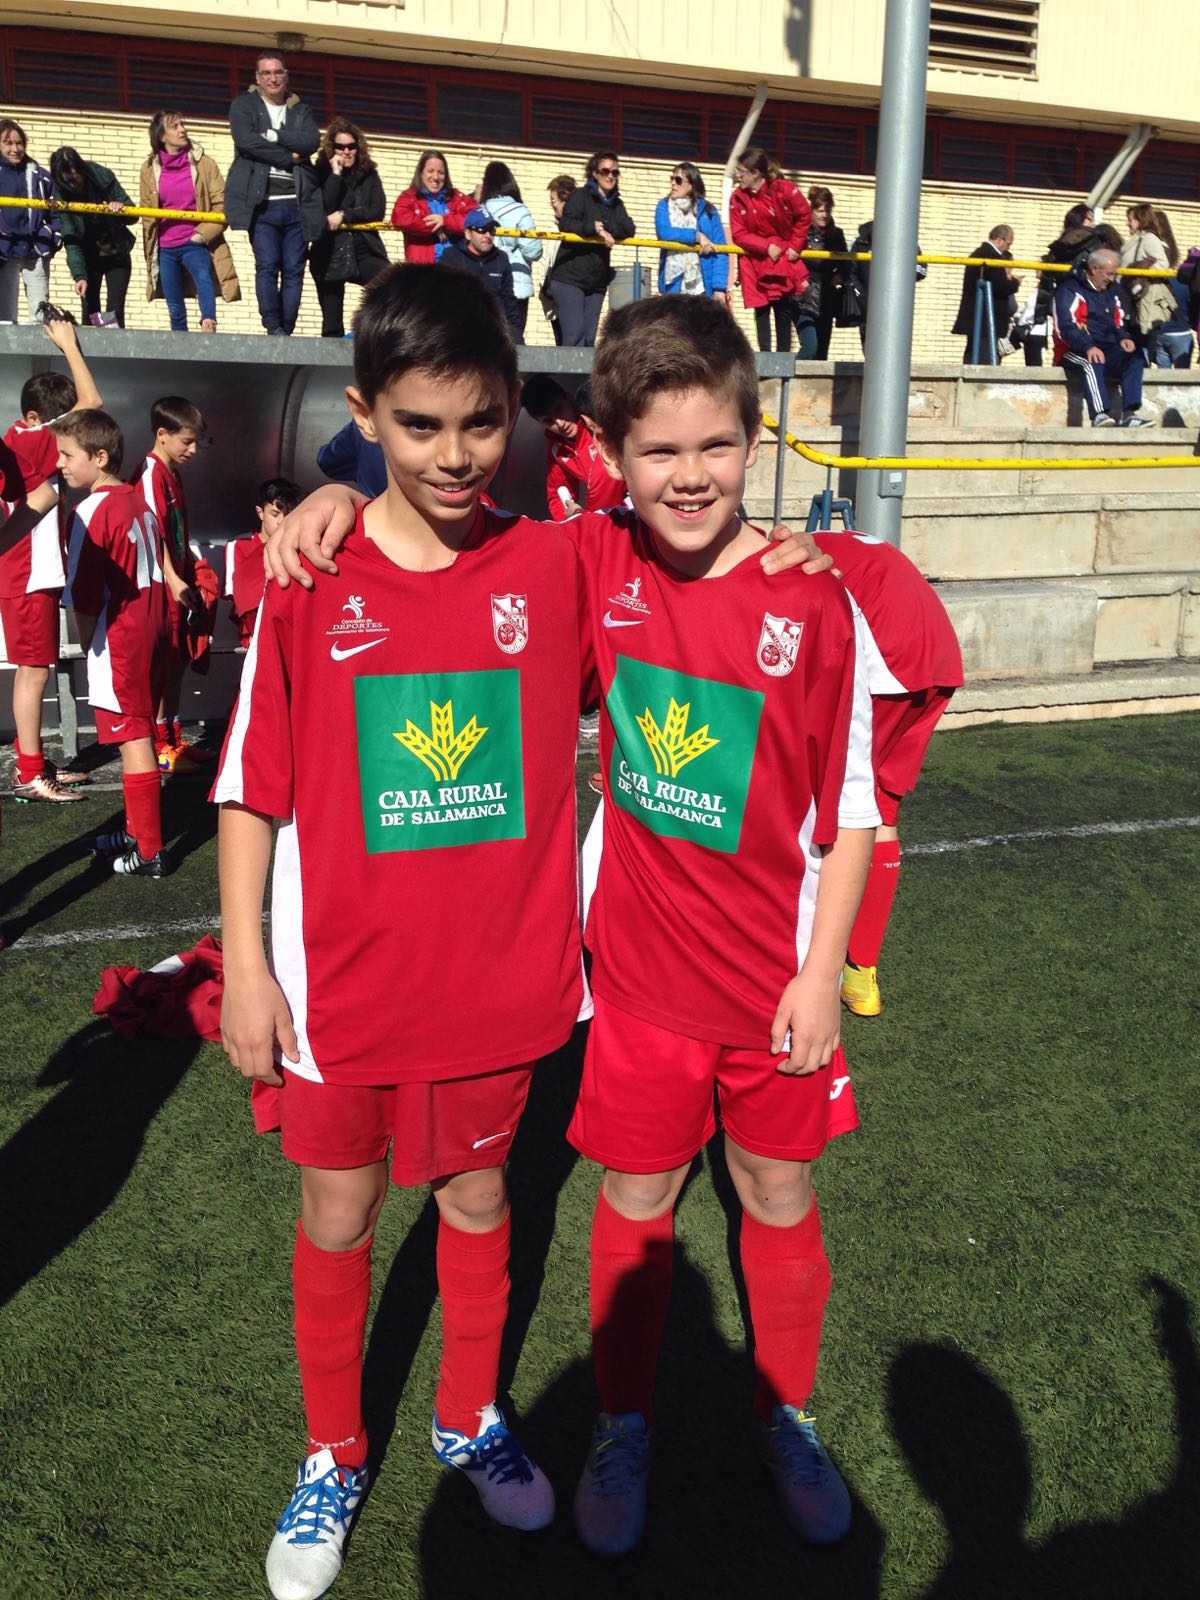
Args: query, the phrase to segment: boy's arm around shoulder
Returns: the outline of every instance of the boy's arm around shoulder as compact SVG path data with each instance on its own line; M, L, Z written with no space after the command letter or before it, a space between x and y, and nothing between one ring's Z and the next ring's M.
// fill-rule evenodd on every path
M23 499L16 502L6 520L0 522L0 556L14 547L31 532L41 518L58 503L58 495L51 482L47 479Z
M283 1081L276 1062L276 1044L286 1060L299 1061L296 1035L287 1001L268 968L263 942L262 909L273 834L271 817L231 801L222 804L218 833L218 856L224 962L224 985L221 1016L222 1043L234 1066L245 1076L278 1085Z

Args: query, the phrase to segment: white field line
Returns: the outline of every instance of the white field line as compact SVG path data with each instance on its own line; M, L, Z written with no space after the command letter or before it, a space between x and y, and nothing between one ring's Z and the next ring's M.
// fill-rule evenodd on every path
M953 840L934 841L903 846L905 856L948 854L1006 844L1074 838L1134 835L1149 832L1200 826L1200 815L1182 817L1094 823L1057 828L1025 830ZM219 930L219 914L215 911L210 917L170 920L147 925L130 925L64 931L19 938L8 953L96 943L124 943L158 934Z

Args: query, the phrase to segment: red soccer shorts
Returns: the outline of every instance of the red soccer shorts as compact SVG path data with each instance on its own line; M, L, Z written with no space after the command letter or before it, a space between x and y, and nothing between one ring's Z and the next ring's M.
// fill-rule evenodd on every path
M726 1134L748 1152L779 1160L809 1161L817 1158L831 1139L859 1126L854 1096L843 1051L839 1048L827 1067L805 1077L780 1073L769 1049L728 1047L680 1035L628 1014L596 997L579 1096L566 1137L582 1154L607 1167L630 1173L665 1173L689 1162L715 1133L714 1088Z
M528 1094L533 1068L523 1065L476 1077L399 1085L353 1085L317 1083L288 1071L285 1063L283 1088L275 1091L278 1113L274 1122L256 1102L256 1119L260 1132L275 1124L281 1128L283 1154L298 1165L339 1169L365 1166L385 1159L391 1144L391 1177L396 1184L414 1185L462 1172L502 1165L506 1161Z
M140 739L147 738L153 741L155 736L155 720L153 715L111 712L102 708L93 707L98 744L119 745Z
M872 701L873 736L872 758L876 781L876 797L883 824L896 827L901 797L915 788L933 730L955 692L952 688L935 688L903 696L873 696Z
M5 659L14 665L39 666L53 666L59 656L59 612L60 590L35 592L0 599L0 621L3 625Z

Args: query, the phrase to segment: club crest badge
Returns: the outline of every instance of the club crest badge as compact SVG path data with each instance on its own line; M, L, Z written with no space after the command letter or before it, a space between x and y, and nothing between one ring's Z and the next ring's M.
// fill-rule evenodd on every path
M493 632L496 643L502 651L510 655L518 653L525 648L528 641L528 600L525 594L497 595L490 596Z
M769 676L780 677L787 675L792 671L796 663L803 624L784 617L776 616L768 612L764 614L764 618L757 649L757 661L762 671Z

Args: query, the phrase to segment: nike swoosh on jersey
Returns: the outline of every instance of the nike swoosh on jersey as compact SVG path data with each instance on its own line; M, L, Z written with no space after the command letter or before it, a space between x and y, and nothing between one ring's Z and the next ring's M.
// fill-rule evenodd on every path
M604 627L613 628L639 626L647 619L643 618L635 619L622 619L614 618L611 613L606 611L603 618Z
M335 661L341 661L386 642L386 635L349 648L343 648L336 644L332 646L330 651L331 659Z

